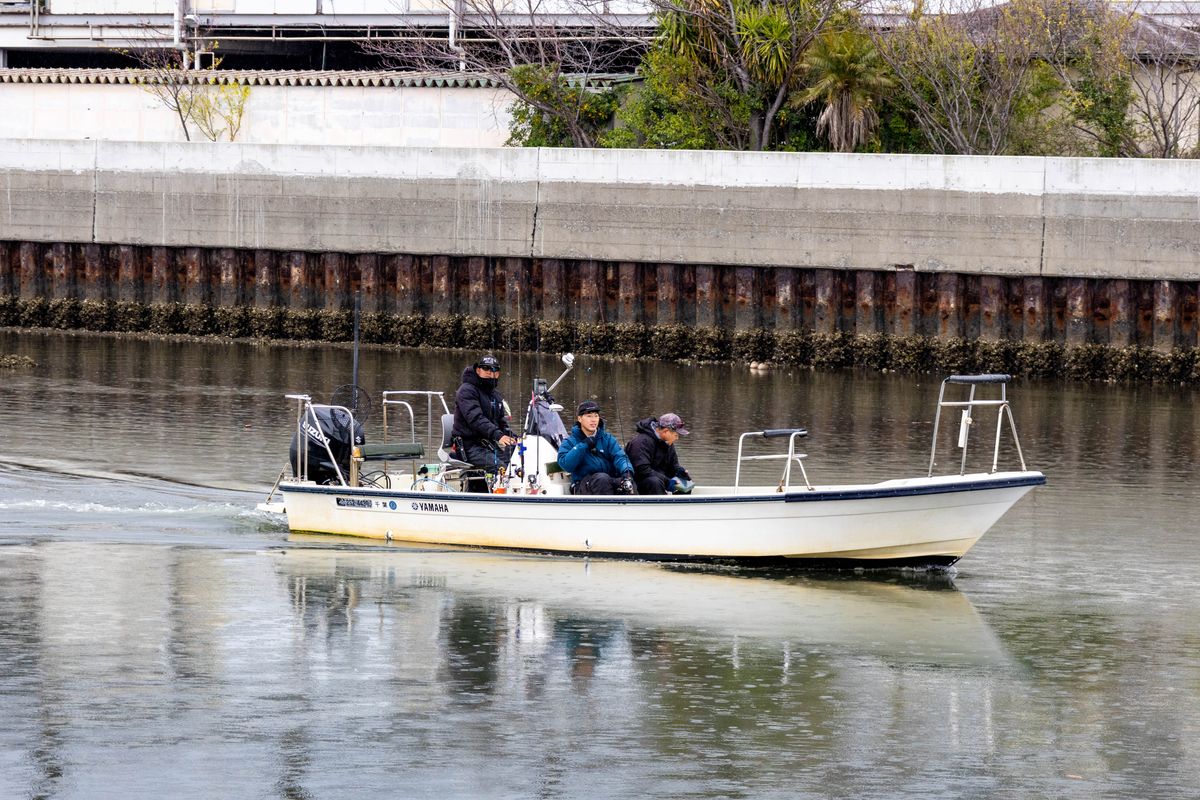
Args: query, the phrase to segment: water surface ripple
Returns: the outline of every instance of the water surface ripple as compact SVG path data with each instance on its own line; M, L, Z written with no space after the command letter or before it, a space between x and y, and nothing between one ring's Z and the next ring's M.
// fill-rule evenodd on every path
M791 574L368 544L325 537L291 537L277 520L252 510L283 465L291 416L284 391L327 392L350 378L347 348L133 341L83 336L0 332L0 352L30 355L38 367L0 374L0 798L319 798L428 797L1131 798L1196 797L1200 763L1200 571L1194 510L1198 415L1195 392L1165 388L1019 382L1014 410L1026 455L1049 478L981 541L951 574ZM586 359L557 393L567 406L594 396L623 439L638 418L672 409L691 423L681 456L699 480L731 480L737 436L743 430L804 424L810 472L817 481L876 480L924 470L939 377L779 371L754 377L735 367L616 363ZM453 388L469 353L365 350L360 370L367 389ZM533 375L557 375L553 357L510 356L502 380L510 400L523 396Z

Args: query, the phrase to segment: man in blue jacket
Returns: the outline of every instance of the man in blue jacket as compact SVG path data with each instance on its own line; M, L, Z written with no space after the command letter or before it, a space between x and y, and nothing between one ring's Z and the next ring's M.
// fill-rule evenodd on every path
M558 464L571 475L573 494L589 495L636 494L633 478L633 467L617 439L605 430L605 425L600 416L600 407L593 401L588 400L580 404L577 410L577 422L570 434L558 447Z

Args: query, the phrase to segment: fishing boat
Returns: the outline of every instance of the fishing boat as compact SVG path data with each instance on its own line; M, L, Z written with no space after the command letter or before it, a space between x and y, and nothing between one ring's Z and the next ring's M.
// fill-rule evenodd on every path
M582 496L570 494L570 477L557 466L557 446L543 421L560 410L549 393L574 366L568 353L565 372L551 385L535 379L520 443L510 462L482 481L478 470L452 457L450 433L453 418L442 391L400 390L383 392L384 442L365 445L353 404L318 404L309 395L287 395L297 406L290 470L281 474L263 507L285 512L290 531L408 542L652 560L782 563L794 566L943 567L956 563L1025 493L1046 482L1043 473L1027 469L1008 398L1009 374L953 375L941 381L928 468L921 474L872 483L827 485L811 482L798 446L808 430L793 428L752 431L740 435L732 485L695 485L689 493L658 496ZM995 412L991 471L967 473L967 451L977 416L983 422ZM957 473L935 475L942 417L945 410L959 411ZM765 459L783 464L777 484L744 485L743 466ZM1000 471L1001 440L1007 426L1020 469ZM424 438L416 434L419 416L427 422ZM429 440L438 440L435 457ZM760 452L773 444L778 452Z

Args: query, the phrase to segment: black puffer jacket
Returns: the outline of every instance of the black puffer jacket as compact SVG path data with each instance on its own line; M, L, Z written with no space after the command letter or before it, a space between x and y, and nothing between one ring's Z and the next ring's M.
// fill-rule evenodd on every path
M465 369L462 375L462 384L456 392L453 431L453 436L462 439L466 446L483 442L497 442L504 435L513 435L505 418L505 408L502 395L492 386L487 385L495 381L480 378L473 366Z
M690 478L687 472L680 466L674 445L669 445L657 436L655 418L646 418L637 423L635 435L625 448L626 453L633 465L636 480L641 482L655 474L660 475L665 482L674 477Z

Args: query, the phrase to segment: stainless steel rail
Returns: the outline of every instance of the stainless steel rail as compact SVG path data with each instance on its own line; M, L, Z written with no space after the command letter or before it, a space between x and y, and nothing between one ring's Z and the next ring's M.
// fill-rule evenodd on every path
M786 459L785 465L777 491L782 492L790 490L791 471L793 462L798 465L808 490L813 490L803 463L806 454L795 453L796 439L807 436L807 429L796 428L774 429L744 433L740 435L735 476L734 494L740 493L740 474L743 461L771 460ZM784 454L771 454L748 456L743 454L745 442L748 437L760 437L764 439L781 438L788 436L788 452Z
M927 477L932 477L936 461L940 417L943 408L962 408L958 440L958 446L962 451L959 475L965 474L970 429L973 423L972 409L991 407L997 408L997 417L991 473L998 471L998 461L1003 422L1007 418L1022 470L1027 470L1007 395L1007 385L1012 375L1002 374L982 374L977 375L952 375L943 380L940 389L937 409L934 420L930 459ZM961 385L969 387L967 400L945 400L947 385ZM979 386L997 385L1001 388L999 398L976 399L976 392Z

